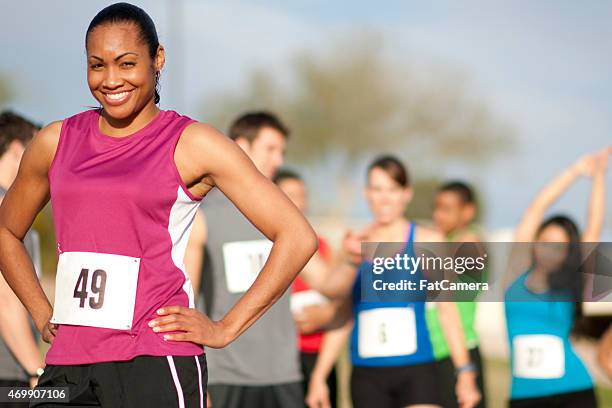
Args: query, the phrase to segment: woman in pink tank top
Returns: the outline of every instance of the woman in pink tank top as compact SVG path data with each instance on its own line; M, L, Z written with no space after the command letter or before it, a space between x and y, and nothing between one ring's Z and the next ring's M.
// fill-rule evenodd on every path
M236 144L211 127L171 111L159 110L157 85L164 62L164 48L159 45L154 23L142 9L122 2L103 9L91 22L86 34L87 76L90 91L101 106L51 124L39 132L26 151L17 178L0 206L0 268L6 280L30 312L45 341L51 343L39 386L68 387L65 402L76 405L92 404L102 406L205 406L206 368L203 346L223 347L233 341L273 305L317 248L315 233L297 209L266 177L262 176ZM196 211L201 199L216 186L274 243L269 259L252 287L221 321L212 321L194 309L193 291L183 260ZM35 218L50 198L56 230L58 260L54 306L44 294L21 240Z

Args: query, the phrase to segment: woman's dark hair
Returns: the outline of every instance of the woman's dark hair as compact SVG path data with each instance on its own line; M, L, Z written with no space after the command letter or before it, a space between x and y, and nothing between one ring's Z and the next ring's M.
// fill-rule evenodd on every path
M155 58L159 46L159 42L155 24L148 14L142 9L134 5L123 2L113 4L103 9L92 19L87 30L85 39L86 43L90 32L97 27L105 24L124 23L131 23L138 27L140 34L140 40L147 45L151 59ZM160 97L158 90L160 72L156 72L155 95L155 104L159 103Z
M386 155L376 158L368 167L367 174L369 175L373 169L378 168L384 171L395 181L401 186L405 188L410 187L410 180L408 172L406 168L398 158L390 155Z
M583 326L582 317L583 317L581 304L583 297L583 290L584 286L582 265L581 238L580 232L575 222L569 217L562 215L555 215L545 220L539 227L536 234L537 238L548 226L557 226L564 230L569 238L568 251L566 258L560 268L548 275L548 283L551 290L569 294L572 300L575 304L575 309L574 332L580 332Z

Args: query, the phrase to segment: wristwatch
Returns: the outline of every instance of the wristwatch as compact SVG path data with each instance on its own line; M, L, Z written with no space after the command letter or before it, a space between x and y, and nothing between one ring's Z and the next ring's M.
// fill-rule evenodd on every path
M44 372L44 368L40 367L33 372L35 373L27 373L30 379L31 378L39 378Z
M474 363L470 362L467 363L461 366L455 368L455 375L457 376L463 372L465 372L470 371L475 373L477 372L477 368Z

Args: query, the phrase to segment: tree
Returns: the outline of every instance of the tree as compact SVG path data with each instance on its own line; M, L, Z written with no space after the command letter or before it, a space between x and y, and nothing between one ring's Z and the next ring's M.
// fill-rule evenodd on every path
M8 78L1 73L0 74L0 107L1 107L5 106L7 102L11 99L12 95L12 92L10 87L9 84Z
M290 63L292 84L287 87L276 77L262 69L257 69L253 72L247 88L242 93L213 99L217 110L211 121L225 130L237 113L247 110L265 108L279 113L294 130L288 152L288 161L308 166L331 160L343 162L338 185L341 190L352 182L351 175L358 165L380 153L392 152L411 162L410 169L425 170L432 175L430 162L442 163L446 160L469 161L478 166L497 153L511 146L512 131L491 113L486 103L472 94L466 76L448 67L431 64L424 66L414 63L398 61L388 56L383 37L370 33L352 35L349 39L335 43L325 52L303 51ZM418 207L427 208L422 202Z

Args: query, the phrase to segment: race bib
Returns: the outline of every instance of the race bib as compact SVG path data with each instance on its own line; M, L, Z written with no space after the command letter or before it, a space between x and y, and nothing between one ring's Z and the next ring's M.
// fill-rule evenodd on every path
M87 252L65 252L60 254L57 271L54 310L51 323L88 326L124 330L131 329L135 304L140 258L119 255Z
M415 314L413 308L409 307L396 307L392 308L383 308L366 310L359 312L358 319L358 353L363 358L379 357L402 356L409 355L415 353L417 349L416 326Z
M541 335L523 335L517 336L513 339L514 353L514 377L537 379L551 379L563 377L565 373L564 348L563 340L559 336L539 334Z
M239 293L247 291L253 283L266 262L273 244L270 240L255 240L253 241L245 241L226 243L223 246L223 253L227 288L230 293Z
M314 290L306 290L291 294L290 303L291 310L293 314L298 314L302 312L306 307L325 304L329 303L329 299L320 293Z

